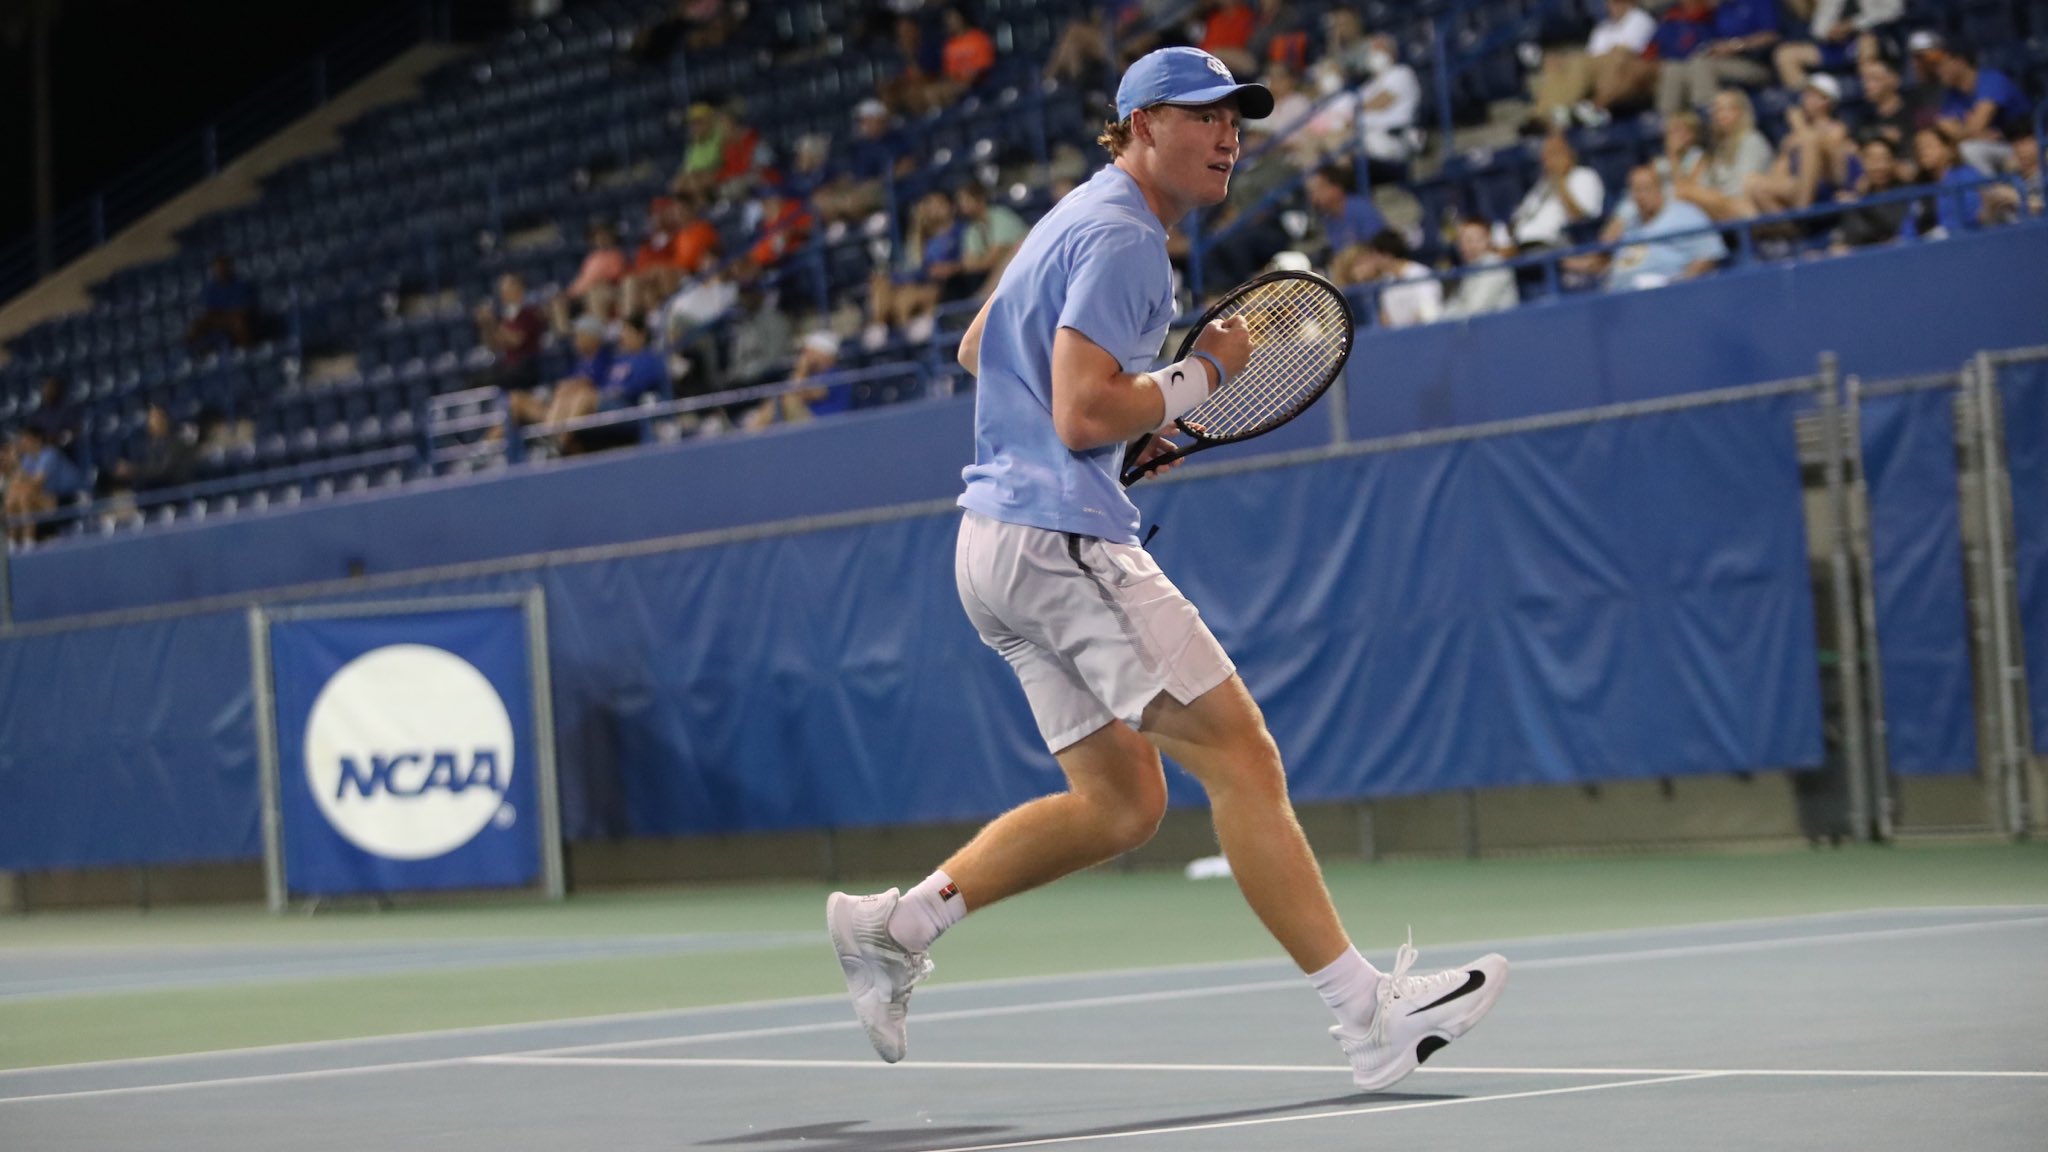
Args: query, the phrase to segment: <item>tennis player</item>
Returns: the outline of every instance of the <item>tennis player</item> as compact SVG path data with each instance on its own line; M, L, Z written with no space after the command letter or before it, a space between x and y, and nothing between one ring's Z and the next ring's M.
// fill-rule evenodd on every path
M1069 788L1004 813L908 893L829 897L828 924L858 1017L885 1062L905 1057L908 996L933 968L927 950L965 914L1143 845L1159 825L1168 802L1161 753L1188 770L1206 789L1219 842L1248 904L1337 1015L1333 1031L1364 1090L1385 1089L1480 1020L1504 988L1507 965L1497 954L1433 975L1410 974L1416 952L1404 944L1390 973L1376 971L1348 940L1290 804L1282 762L1259 709L1199 614L1138 544L1139 515L1118 480L1125 444L1154 433L1148 456L1170 448L1160 431L1246 367L1251 340L1241 317L1209 324L1186 360L1153 371L1174 311L1166 228L1192 210L1222 202L1239 155L1239 120L1269 115L1274 99L1261 84L1237 84L1221 60L1194 48L1155 50L1132 65L1117 91L1117 119L1100 138L1114 162L1060 201L1030 233L959 345L960 364L977 374L976 462L966 470L955 570L960 598L983 640L1011 664Z

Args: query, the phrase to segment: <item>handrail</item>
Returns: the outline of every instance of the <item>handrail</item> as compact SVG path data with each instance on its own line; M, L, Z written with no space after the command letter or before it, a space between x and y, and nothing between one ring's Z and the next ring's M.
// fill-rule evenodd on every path
M794 379L700 396L597 412L563 421L531 424L520 430L521 440L531 441L562 433L703 411L824 388L863 383L873 380L906 377L928 385L929 373L916 361L901 361L852 369L836 370L800 380Z
M445 26L446 0L394 0L392 5L312 57L273 78L188 133L108 181L88 197L0 245L0 304L12 299L44 277L105 243L110 237L191 186L217 174L222 167L299 118L326 104L334 95L415 44L436 37Z

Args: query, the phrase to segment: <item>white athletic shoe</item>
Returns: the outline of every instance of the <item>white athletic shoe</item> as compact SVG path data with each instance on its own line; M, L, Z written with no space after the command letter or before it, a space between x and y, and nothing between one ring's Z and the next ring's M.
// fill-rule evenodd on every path
M1507 961L1497 954L1489 954L1464 966L1417 977L1407 974L1418 956L1410 941L1399 948L1393 970L1383 976L1379 985L1377 1010L1364 1035L1349 1034L1340 1026L1330 1029L1353 1066L1355 1085L1367 1092L1383 1090L1405 1077L1437 1051L1470 1030L1491 1008L1507 984Z
M858 897L836 892L827 899L828 926L858 1019L879 1055L889 1064L903 1060L907 1048L906 1009L913 988L931 974L934 966L927 953L907 951L888 931L888 922L899 901L899 891L893 888L883 893Z

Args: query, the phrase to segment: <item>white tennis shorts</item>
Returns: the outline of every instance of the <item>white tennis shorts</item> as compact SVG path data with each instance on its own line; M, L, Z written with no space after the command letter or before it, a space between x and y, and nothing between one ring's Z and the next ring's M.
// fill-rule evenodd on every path
M956 547L956 581L963 606L984 641L1010 663L1021 681L1043 739L1055 754L1117 719L1137 728L1145 708L1163 691L1185 705L1231 677L1235 667L1194 606L1171 584L1145 549L1086 536L1002 522L965 510Z

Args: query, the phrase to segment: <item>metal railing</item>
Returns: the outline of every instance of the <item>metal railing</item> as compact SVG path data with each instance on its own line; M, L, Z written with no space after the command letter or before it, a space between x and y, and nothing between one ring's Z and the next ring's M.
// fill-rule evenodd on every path
M0 304L12 299L42 278L104 244L112 236L192 186L219 173L220 169L417 43L443 35L448 25L447 0L400 0L308 61L302 62L103 185L83 201L58 212L27 233L0 245Z

